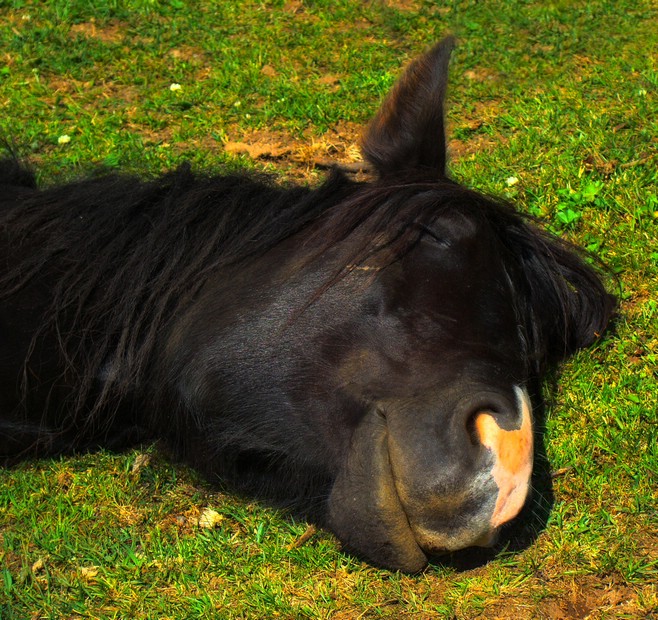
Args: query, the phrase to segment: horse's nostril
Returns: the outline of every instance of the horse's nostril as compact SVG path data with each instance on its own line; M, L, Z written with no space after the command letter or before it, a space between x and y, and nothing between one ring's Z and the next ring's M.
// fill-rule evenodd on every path
M497 414L487 411L480 411L473 420L473 426L478 443L489 451L493 458L493 465L490 476L498 488L496 503L490 522L492 527L496 528L515 517L521 509L528 494L533 458L533 436L530 404L527 392L520 388L516 388L518 399L518 411L514 416Z
M491 391L487 390L473 395L461 404L466 430L470 440L475 445L481 445L483 441L482 436L477 427L481 418L484 414L495 423L503 431L518 431L522 424L525 398L523 389L514 385L512 394L505 391Z
M503 428L513 425L519 426L516 420L518 413L513 409L500 402L497 402L492 399L479 399L476 405L469 406L466 417L466 431L471 443L476 446L482 446L484 442L479 424L484 414L495 421L497 425Z
M477 412L472 413L467 417L466 424L466 431L470 441L472 445L480 447L481 443L476 426L476 421L481 412L477 410Z

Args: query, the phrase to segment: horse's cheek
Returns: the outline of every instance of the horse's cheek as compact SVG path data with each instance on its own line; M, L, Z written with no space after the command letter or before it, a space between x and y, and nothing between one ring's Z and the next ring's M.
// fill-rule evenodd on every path
M376 564L412 573L422 570L428 561L416 542L396 491L388 455L386 423L375 413L370 412L355 431L347 459L334 484L329 501L329 526L348 549Z

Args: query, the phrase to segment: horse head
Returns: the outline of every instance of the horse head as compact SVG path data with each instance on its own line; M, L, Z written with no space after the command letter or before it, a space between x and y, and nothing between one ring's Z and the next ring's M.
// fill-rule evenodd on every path
M429 555L493 542L501 526L517 516L529 494L533 460L533 412L528 386L551 366L597 338L608 321L613 305L594 271L569 246L535 227L508 207L458 185L447 177L443 108L452 40L447 39L410 65L369 126L361 149L379 177L370 188L370 200L390 203L386 234L379 230L378 250L370 251L362 263L350 270L349 278L369 281L358 318L344 324L342 335L327 335L334 386L365 411L356 422L329 497L329 525L347 546L378 564L410 571L422 569ZM354 200L354 210L369 199Z

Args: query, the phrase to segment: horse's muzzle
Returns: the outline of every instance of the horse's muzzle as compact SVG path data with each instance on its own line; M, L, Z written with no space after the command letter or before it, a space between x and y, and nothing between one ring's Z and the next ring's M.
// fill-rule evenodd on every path
M464 417L463 438L455 438L454 433L437 434L438 440L421 427L415 443L409 440L409 432L402 434L394 415L385 417L372 412L363 420L353 436L349 455L334 484L329 501L329 525L348 550L378 565L407 572L418 572L427 564L428 556L476 546L489 546L495 541L499 527L514 518L523 506L529 491L532 467L533 441L530 400L525 390L514 387L516 403L504 409L476 408ZM445 445L450 436L458 445Z

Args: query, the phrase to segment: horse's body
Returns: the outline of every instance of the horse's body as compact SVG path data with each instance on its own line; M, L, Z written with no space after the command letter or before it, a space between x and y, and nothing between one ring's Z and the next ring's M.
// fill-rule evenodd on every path
M9 159L0 170L0 295L0 455L7 463L25 457L162 439L178 457L242 490L312 506L346 545L377 564L408 570L422 569L428 554L490 542L499 527L517 515L527 496L532 463L532 415L527 386L579 347L587 346L605 329L613 304L593 270L568 246L532 226L512 210L446 179L442 109L451 43L446 40L410 67L369 128L362 147L379 178L371 183L355 183L336 171L319 189L284 188L246 176L199 178L183 168L151 183L123 176L106 176L43 190L36 189L31 175Z

